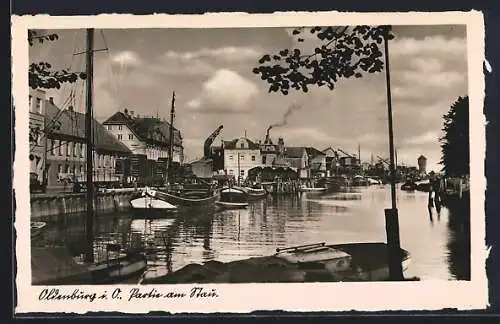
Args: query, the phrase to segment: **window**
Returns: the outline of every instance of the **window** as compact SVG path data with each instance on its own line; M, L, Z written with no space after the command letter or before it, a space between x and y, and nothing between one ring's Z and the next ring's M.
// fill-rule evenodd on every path
M81 145L80 143L80 149L81 147L80 152L80 157L83 157L84 156L84 152L86 148L86 145L82 143Z
M233 175L234 174L234 170L232 169L230 169L229 172L230 175Z
M63 151L63 141L59 141L58 144L59 144L58 147L58 155L61 156Z
M84 170L83 165L80 165L80 175L84 176L82 175L84 175Z
M118 140L122 140L122 134L118 134L117 136Z
M133 134L129 134L128 137L129 140L133 140L134 136L133 138Z
M80 143L74 143L73 156L76 156L74 157L78 156L78 152L80 145Z
M32 97L33 96L29 95L29 111L32 111Z
M58 166L58 174L62 173L63 171L63 167L60 163Z
M262 164L266 164L266 156L264 156L266 155L262 156Z
M245 170L240 170L240 176L244 176L245 174Z
M229 155L229 160L233 160L233 155Z
M36 98L36 108L35 112L40 113L42 113L41 100L40 98Z
M68 142L67 145L66 155L69 156L71 155L72 145L73 143L72 142Z
M107 128L108 130L112 130L112 125L108 125Z
M122 125L119 125L118 128L118 130L122 130Z
M244 148L245 147L244 143L241 143L240 146L240 148Z
M244 156L242 153L240 156L240 160L244 160Z
M256 159L256 158L253 154L251 157L251 161L255 161Z
M70 171L70 167L67 163L65 166L65 173L69 173Z

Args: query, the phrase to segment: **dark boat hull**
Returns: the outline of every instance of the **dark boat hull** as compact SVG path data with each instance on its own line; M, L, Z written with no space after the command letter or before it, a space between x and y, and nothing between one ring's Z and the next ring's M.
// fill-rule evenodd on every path
M209 205L215 203L219 197L219 193L214 193L213 195L206 197L194 198L187 198L179 195L173 194L158 190L155 194L155 198L165 201L173 205L177 206L192 207Z
M147 265L147 261L146 256L142 253L128 253L127 255L118 258L92 265L89 270L90 270L91 280L93 284L109 284L120 283L135 278L139 279L146 269Z
M246 188L245 188L246 190L248 199L251 200L261 199L266 197L268 193L265 189Z

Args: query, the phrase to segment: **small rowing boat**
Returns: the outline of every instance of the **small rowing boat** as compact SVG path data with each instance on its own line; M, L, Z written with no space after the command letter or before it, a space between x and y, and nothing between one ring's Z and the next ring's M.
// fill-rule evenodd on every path
M248 199L260 199L266 197L268 192L262 187L264 186L260 186L256 185L258 186L246 187L243 189L246 191Z
M30 227L31 225L31 238L33 238L37 237L46 229L47 225L47 223L45 222L38 222L32 221Z
M306 187L304 186L299 189L303 192L318 193L326 192L327 188L317 187Z

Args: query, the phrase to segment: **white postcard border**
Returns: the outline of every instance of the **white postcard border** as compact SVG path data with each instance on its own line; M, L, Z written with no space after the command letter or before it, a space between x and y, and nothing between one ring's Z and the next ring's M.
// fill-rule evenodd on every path
M437 310L445 308L470 309L483 309L489 304L485 266L486 255L485 238L484 201L486 184L484 169L485 145L485 118L483 114L484 88L483 64L484 58L484 26L482 13L477 11L465 12L419 13L389 13L289 12L269 14L225 13L213 13L201 15L135 15L121 14L89 16L60 17L45 15L12 17L13 102L15 107L15 157L13 182L16 202L16 245L17 275L16 279L17 301L16 313L37 312L48 312L85 313L89 311L117 311L125 313L146 313L150 311L163 311L173 313L194 313L227 312L242 313L259 310L312 311L345 311L354 310L367 311L390 310ZM424 25L467 24L468 74L468 85L470 102L471 210L471 281L437 281L353 283L252 284L157 285L140 287L144 291L155 289L163 293L187 291L196 286L217 290L219 298L199 299L189 299L136 300L132 303L124 300L64 301L40 301L38 297L43 287L31 287L29 182L28 139L28 44L26 40L28 29L91 28L143 28L286 27L328 25ZM75 289L91 292L111 294L116 287L125 292L136 286L118 285L114 286L71 286L51 287L70 293Z

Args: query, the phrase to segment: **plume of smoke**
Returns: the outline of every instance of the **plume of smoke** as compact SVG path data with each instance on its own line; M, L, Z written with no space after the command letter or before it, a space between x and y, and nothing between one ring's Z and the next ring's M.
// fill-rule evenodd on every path
M281 127L287 125L288 121L288 120L293 113L303 108L303 106L295 103L293 103L287 110L284 114L281 122L270 125L267 130L267 135L269 135L269 131L273 128Z

